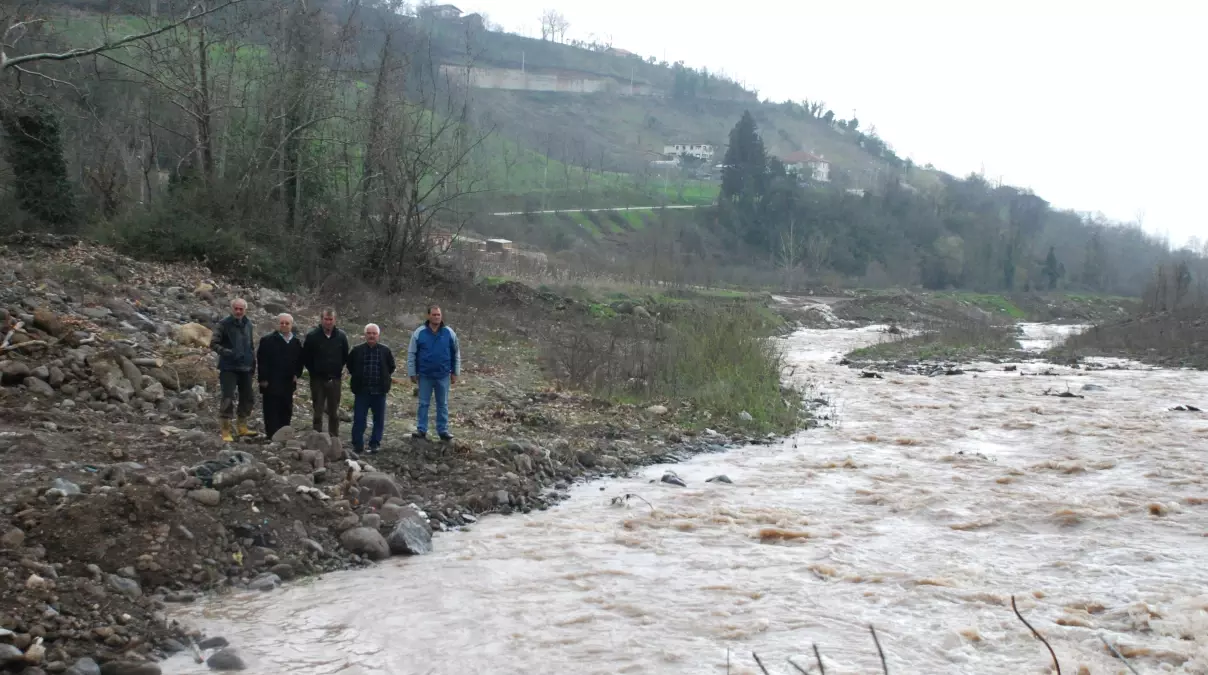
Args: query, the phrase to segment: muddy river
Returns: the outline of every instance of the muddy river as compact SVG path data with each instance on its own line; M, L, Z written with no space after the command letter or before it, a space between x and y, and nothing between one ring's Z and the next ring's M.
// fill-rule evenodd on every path
M645 470L637 477L577 486L570 500L547 512L485 519L467 531L438 535L434 555L390 560L371 570L337 573L270 593L230 596L186 609L178 615L232 641L256 673L305 675L606 674L759 673L752 651L772 673L817 672L811 646L817 644L829 675L881 673L868 625L874 625L894 674L1049 673L1050 655L1011 612L1010 601L1053 643L1065 673L1126 673L1099 637L1118 647L1141 673L1208 673L1208 414L1171 411L1178 404L1208 404L1208 374L1144 368L1081 370L1024 362L1012 373L995 363L961 376L860 378L857 371L836 365L841 353L879 338L875 329L802 331L784 341L796 378L832 400L837 423L777 443ZM1064 330L1026 325L1025 346L1039 349ZM182 655L164 664L167 674L207 672ZM649 481L674 470L687 489ZM613 496L639 494L625 506L610 505ZM723 473L733 484L704 482ZM1046 393L1070 392L1084 398L1060 398Z

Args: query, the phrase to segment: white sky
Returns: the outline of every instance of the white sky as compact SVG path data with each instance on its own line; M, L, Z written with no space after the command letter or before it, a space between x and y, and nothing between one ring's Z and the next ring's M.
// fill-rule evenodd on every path
M539 16L545 8L558 9L571 23L569 38L611 37L615 47L722 72L759 90L762 99L823 100L843 118L856 114L865 130L872 124L898 154L961 176L983 168L988 178L1031 189L1058 207L1102 212L1112 219L1131 221L1142 215L1145 228L1180 245L1193 235L1208 239L1208 169L1208 3L1203 0L1010 0L752 0L710 3L699 0L460 0L455 3L466 12L483 12L510 31L539 38Z

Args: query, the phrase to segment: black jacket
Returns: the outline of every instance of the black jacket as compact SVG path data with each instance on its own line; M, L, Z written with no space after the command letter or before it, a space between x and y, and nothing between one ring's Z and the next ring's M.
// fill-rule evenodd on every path
M350 389L354 395L368 393L368 385L364 377L364 360L369 347L365 342L351 349L348 358L348 368L350 376ZM376 348L382 350L382 368L379 391L384 394L389 392L392 381L391 376L395 369L395 359L390 349L379 341Z
M317 326L306 335L305 342L303 346L303 362L312 379L321 378L329 379L341 377L345 366L348 362L349 346L346 334L338 328L333 329L333 334L329 338L323 331L322 326Z
M260 340L257 352L258 380L262 384L267 382L265 393L276 395L288 395L293 393L296 387L295 378L300 376L303 370L302 357L303 345L296 335L292 335L288 344L279 332L275 331L264 336Z
M252 372L256 370L254 327L250 319L245 316L240 322L232 316L228 316L216 325L210 344L211 349L219 354L218 367L220 371Z

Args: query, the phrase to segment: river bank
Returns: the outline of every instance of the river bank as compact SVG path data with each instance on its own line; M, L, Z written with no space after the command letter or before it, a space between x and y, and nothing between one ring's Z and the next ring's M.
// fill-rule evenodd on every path
M448 444L412 440L413 390L401 377L389 396L389 421L381 454L348 463L349 396L342 402L342 436L336 444L309 432L305 380L296 399L293 428L270 443L262 437L224 446L218 439L214 395L216 381L206 326L222 316L229 298L244 296L260 329L269 331L274 313L290 310L302 327L312 324L323 304L335 304L354 343L361 322L380 323L385 344L397 347L419 320L422 298L404 304L355 288L310 297L240 284L195 266L157 265L130 260L104 249L50 236L5 249L4 289L0 294L5 343L0 369L0 672L83 674L96 665L107 675L159 673L158 661L203 636L169 619L172 607L195 602L209 593L246 589L263 592L325 572L371 566L386 555L423 552L432 533L473 524L485 514L530 513L562 501L575 483L741 444L766 442L769 429L730 413L719 415L686 399L620 401L560 388L546 375L537 342L561 316L592 317L589 305L507 282L448 296L444 309L471 353L454 396L453 424L459 438ZM655 326L662 312L654 306L615 318ZM674 311L695 311L694 305L678 299ZM398 543L386 540L402 527L407 533Z

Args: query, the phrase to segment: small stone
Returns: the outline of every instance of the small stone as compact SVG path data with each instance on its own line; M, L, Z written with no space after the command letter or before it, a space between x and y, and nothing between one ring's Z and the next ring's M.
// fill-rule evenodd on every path
M131 599L136 599L142 595L142 590L137 581L112 574L107 577L109 586L118 592Z
M43 380L32 376L25 378L24 383L27 389L32 394L44 398L53 398L55 394L54 388L50 384Z
M31 372L31 376L48 382L50 378L50 371L48 366L44 365L34 368Z
M56 489L61 491L66 495L71 496L81 494L81 488L76 484L63 478L55 478L51 483L51 489Z
M221 500L221 493L217 490L209 488L203 488L189 491L188 496L195 501L206 506L217 506Z
M580 464L584 467L589 469L594 468L597 464L597 459L592 453L586 452L580 452L577 457Z
M739 418L745 422L749 422L753 421L753 416L748 412L744 410L739 413Z
M112 661L104 664L101 669L101 675L163 675L160 666L151 663L139 662L122 662Z
M24 662L24 655L22 651L14 646L9 644L0 644L0 666L6 666L10 664Z
M234 649L222 649L209 657L206 661L206 665L213 670L226 671L237 671L246 669L246 665Z
M25 537L24 531L17 528L11 528L4 533L0 538L0 548L9 549L15 549L19 548L23 545Z
M288 563L279 563L271 567L270 571L277 576L283 581L287 581L292 580L295 576L295 571L292 565Z
M294 428L286 426L281 428L274 433L271 440L276 443L285 443L297 439L297 432Z
M507 506L510 502L510 494L505 490L499 490L494 493L494 501L499 506Z
M366 513L361 518L361 526L370 528L375 530L380 528L382 520L381 516L377 513Z
M275 574L269 573L260 576L254 579L249 583L249 587L255 590L266 592L274 590L281 585L282 579Z
M652 405L646 409L648 413L659 416L666 415L669 411L667 407L662 405Z
M80 658L69 668L64 673L64 675L101 675L102 670L99 665L93 660L89 658Z
M337 532L343 532L358 527L361 521L359 517L355 514L350 514L340 519L336 524L334 528Z
M733 482L729 477L723 474L709 478L706 482L710 482L711 483L715 482L720 483L732 484Z

